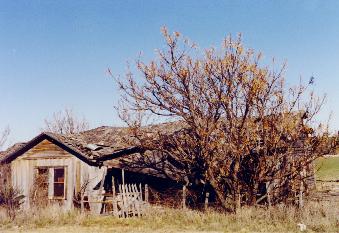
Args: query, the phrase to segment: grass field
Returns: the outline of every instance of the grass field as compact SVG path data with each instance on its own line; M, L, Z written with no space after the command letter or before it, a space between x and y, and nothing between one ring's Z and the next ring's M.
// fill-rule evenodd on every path
M316 161L316 171L317 169L316 175L316 179L325 181L332 180L339 180L339 156L337 157L327 157L321 158Z
M0 232L33 232L44 233L79 232L98 232L102 233L115 232L224 232L300 232L299 228L297 224L302 223L307 226L307 232L338 232L339 227L338 210L339 208L338 203L318 203L310 203L301 211L293 207L279 206L270 209L260 208L244 208L240 210L235 214L225 214L211 211L205 212L178 209L158 208L152 207L146 216L139 218L119 219L112 216L97 216L81 214L75 211L71 212L63 212L57 207L20 213L13 222L0 214Z
M339 202L311 202L307 203L304 209L300 210L294 207L280 206L270 208L272 209L253 207L244 207L235 214L225 214L212 211L202 212L188 210L151 207L146 215L140 218L119 219L112 216L97 216L82 214L76 211L66 212L62 211L59 206L53 206L46 209L37 209L18 213L16 220L10 220L0 208L0 233L29 232L45 233L82 232L87 233L98 232L102 233L115 232L156 232L160 233L181 232L191 233L196 232L301 232L297 224L302 223L308 226L306 232L339 232ZM330 157L328 158L322 158L316 161L317 175L317 179L325 180L334 180L339 179L339 157Z

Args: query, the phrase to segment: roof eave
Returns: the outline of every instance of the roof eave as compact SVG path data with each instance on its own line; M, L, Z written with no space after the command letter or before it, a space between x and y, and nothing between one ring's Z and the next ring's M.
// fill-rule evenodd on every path
M38 144L45 139L58 146L69 153L72 154L84 162L92 166L98 166L102 165L99 163L94 160L88 158L75 149L69 146L57 139L50 135L46 133L42 133L27 143L22 147L6 155L2 158L0 160L0 164L10 163L11 162L32 148Z
M137 153L141 153L145 151L143 148L136 146L135 147L131 147L120 150L110 154L104 155L98 158L97 159L98 162L101 162L118 158L124 156Z

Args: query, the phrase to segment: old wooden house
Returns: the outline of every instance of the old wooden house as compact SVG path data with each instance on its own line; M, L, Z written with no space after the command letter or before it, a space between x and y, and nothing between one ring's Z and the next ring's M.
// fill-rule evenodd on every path
M181 202L180 190L183 190L183 184L191 184L191 189L195 192L197 199L191 200L192 206L204 202L207 195L212 203L217 201L214 191L206 184L197 180L193 175L191 180L186 177L181 165L170 155L161 156L156 146L148 158L145 154L145 146L140 146L135 139L138 135L133 135L132 129L120 127L108 127L104 126L77 134L66 135L44 132L26 143L19 143L5 151L0 153L1 175L10 173L10 177L0 175L0 184L10 180L13 186L21 190L25 198L24 207L28 208L34 205L45 205L51 203L58 203L66 209L77 207L86 200L86 208L98 213L102 211L104 198L118 190L119 184L126 183L140 184L142 188L147 184L150 189L150 202L170 202L172 206ZM149 138L153 142L165 142L168 147L170 137L177 134L185 133L185 128L181 122L167 123L149 126L143 131L143 137ZM288 158L293 161L304 156L308 153L304 146L303 140L298 140L292 143L291 154ZM275 185L282 182L278 179L274 179L275 182L259 184L263 187L258 194L264 197L271 186L280 193L279 187L284 188L285 186ZM301 179L307 178L307 187L314 187L314 173L312 163L310 163ZM297 182L292 182L297 191L301 185L297 178L292 178ZM243 174L249 173L244 159ZM280 170L280 163L276 163L277 174ZM182 180L182 185L173 180ZM277 155L283 157L284 151ZM154 160L147 164L148 159ZM258 152L255 156L259 156Z
M35 204L58 203L66 209L71 209L76 205L79 198L79 193L86 188L85 196L86 200L89 200L88 208L98 212L101 206L97 199L102 192L112 192L112 179L115 186L118 185L124 178L126 182L142 184L148 184L150 188L160 192L172 188L179 187L177 183L162 176L151 169L129 169L122 166L122 159L135 156L139 152L137 147L130 144L126 138L128 135L128 129L115 127L101 127L73 135L64 135L46 132L42 133L26 143L17 144L0 154L0 163L6 166L10 166L10 179L14 187L20 189L25 197L24 206L26 209ZM124 177L122 177L122 168L124 171Z

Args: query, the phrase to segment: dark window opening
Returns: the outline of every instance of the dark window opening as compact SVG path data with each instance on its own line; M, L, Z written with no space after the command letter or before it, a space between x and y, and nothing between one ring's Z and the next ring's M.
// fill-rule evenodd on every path
M55 168L54 171L54 197L60 198L64 198L65 196L65 169L63 168Z

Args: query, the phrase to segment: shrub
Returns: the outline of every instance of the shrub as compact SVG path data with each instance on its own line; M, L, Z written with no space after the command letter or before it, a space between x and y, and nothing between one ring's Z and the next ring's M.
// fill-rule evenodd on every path
M14 219L16 215L17 211L20 207L20 206L23 202L24 195L22 195L22 192L14 187L8 183L7 183L1 187L0 188L0 206L1 206L5 209L7 214L10 218L10 219Z

